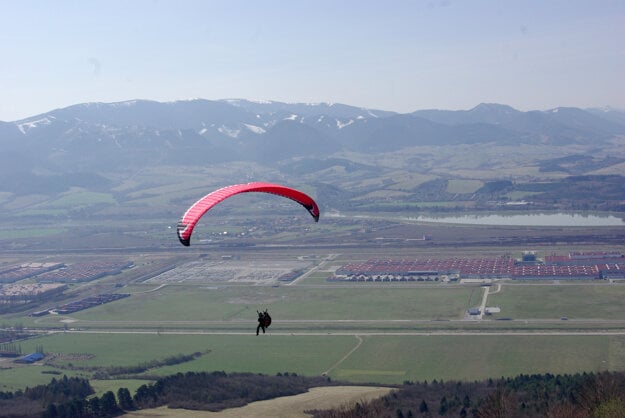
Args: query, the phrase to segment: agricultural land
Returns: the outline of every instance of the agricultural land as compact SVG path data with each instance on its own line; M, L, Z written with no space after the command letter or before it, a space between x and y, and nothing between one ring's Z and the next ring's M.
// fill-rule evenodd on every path
M372 219L341 232L342 219L325 227L339 235L343 244L276 245L228 246L198 243L188 251L140 248L134 251L68 250L52 254L14 252L1 259L7 289L22 286L21 300L3 303L2 325L4 338L20 335L13 347L23 356L42 347L46 356L35 364L16 363L13 357L0 357L0 390L8 391L46 382L56 374L88 378L100 393L120 387L136 388L155 377L190 371L252 372L270 374L289 372L353 383L393 384L436 379L472 380L523 373L564 373L625 369L625 309L621 302L625 292L622 276L600 277L601 265L622 266L625 247L609 238L623 235L622 228L563 228L545 229L435 225ZM572 277L518 277L499 271L492 275L448 267L449 263L523 266L523 259L535 269L550 260L571 258L571 254L590 266L588 274ZM409 271L345 273L348 268L392 262L411 266ZM274 321L265 335L255 336L257 310L269 309ZM518 245L504 245L511 234L527 238ZM58 284L42 296L31 289ZM428 239L410 240L418 232ZM431 263L414 269L416 261ZM597 237L605 237L605 243L597 244Z

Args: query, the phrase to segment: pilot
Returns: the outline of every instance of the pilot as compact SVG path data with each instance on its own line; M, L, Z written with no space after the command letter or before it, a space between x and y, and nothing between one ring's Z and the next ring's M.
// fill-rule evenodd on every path
M259 334L260 329L262 329L264 335L266 329L271 323L271 318L266 309L264 312L261 312L257 311L258 315L258 324L256 332L257 337Z

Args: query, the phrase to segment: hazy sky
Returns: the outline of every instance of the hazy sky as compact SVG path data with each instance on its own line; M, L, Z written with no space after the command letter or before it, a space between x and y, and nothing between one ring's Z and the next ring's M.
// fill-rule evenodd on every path
M0 121L11 121L78 103L147 99L167 101L195 98L215 99L240 98L294 102L333 102L403 112L429 108L468 109L482 102L506 103L520 110L547 109L560 106L625 108L625 0L504 0L500 1L474 0L375 1L361 0L268 1L152 0L39 0L0 0Z

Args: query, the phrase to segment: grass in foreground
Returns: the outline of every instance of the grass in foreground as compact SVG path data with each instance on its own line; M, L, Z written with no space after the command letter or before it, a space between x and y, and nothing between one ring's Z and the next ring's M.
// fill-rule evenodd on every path
M516 335L482 336L344 336L322 335L300 336L266 335L181 335L131 334L60 334L33 339L23 343L24 351L33 350L36 345L43 345L45 352L94 354L92 359L73 358L57 363L58 367L22 366L18 369L0 369L0 380L4 385L4 390L12 390L48 382L52 375L40 373L45 370L56 370L62 373L90 378L93 371L112 366L130 366L175 355L202 351L206 354L190 362L148 370L145 375L165 376L188 371L213 371L262 373L270 375L286 372L294 372L300 375L318 376L327 371L331 379L358 383L397 384L407 381L442 379L472 380L532 373L570 373L607 370L623 371L625 362L625 336L520 336ZM114 380L105 386L110 390L127 385L126 380L118 383Z

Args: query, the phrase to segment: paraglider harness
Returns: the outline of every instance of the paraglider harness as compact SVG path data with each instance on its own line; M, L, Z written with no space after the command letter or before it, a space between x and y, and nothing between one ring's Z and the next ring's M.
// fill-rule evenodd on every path
M264 335L266 328L267 328L271 325L271 321L272 321L271 317L266 309L264 312L257 311L258 315L258 324L256 332L256 335L260 335L259 334L260 329L262 329Z

